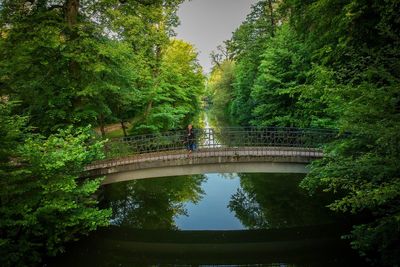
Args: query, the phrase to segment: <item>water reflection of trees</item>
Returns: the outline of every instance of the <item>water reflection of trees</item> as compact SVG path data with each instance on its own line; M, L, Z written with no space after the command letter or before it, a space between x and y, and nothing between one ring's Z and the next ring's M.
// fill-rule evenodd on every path
M186 176L150 179L137 180L121 183L112 184L105 187L103 193L103 200L102 205L112 208L113 213L112 220L112 224L116 225L133 227L139 229L177 229L173 219L177 216L186 214L184 203L190 201L196 203L203 197L204 193L201 187L202 182L207 178L203 175L196 175L192 176Z
M333 214L324 206L331 202L320 194L311 197L297 186L303 176L298 174L239 174L241 181L241 186L232 197L228 206L230 209L242 223L245 226L250 229L262 229L287 228L300 226L317 225L326 223L330 223L334 221Z

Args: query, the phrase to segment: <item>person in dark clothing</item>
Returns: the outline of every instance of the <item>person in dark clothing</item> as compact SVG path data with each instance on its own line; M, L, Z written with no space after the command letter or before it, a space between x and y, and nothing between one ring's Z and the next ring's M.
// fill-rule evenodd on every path
M195 141L195 132L192 125L190 123L187 128L187 134L186 138L187 138L186 142L187 144L187 148L189 152L190 153L195 150L196 146Z

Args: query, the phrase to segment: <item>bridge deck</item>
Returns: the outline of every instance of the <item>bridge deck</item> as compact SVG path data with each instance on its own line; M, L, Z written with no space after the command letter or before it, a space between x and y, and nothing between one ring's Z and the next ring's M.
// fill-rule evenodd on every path
M87 166L85 170L88 171L97 169L108 168L124 165L142 162L161 161L202 158L213 157L243 157L247 156L254 157L263 157L267 156L278 157L299 157L308 158L309 160L322 157L323 153L320 149L306 148L280 147L243 147L233 148L221 148L203 149L195 151L190 154L184 149L181 150L165 151L150 153L139 154L118 158L99 161Z
M152 153L138 154L119 158L100 161L94 163L86 167L88 176L99 176L113 174L120 172L126 172L153 168L163 168L181 166L189 166L211 164L262 162L276 162L297 163L308 164L311 160L323 157L323 153L320 149L285 147L252 147L224 148L220 148L204 149L198 150L190 154L185 150L177 150Z
M188 175L215 172L308 172L306 166L311 160L323 157L322 149L324 145L341 137L337 131L332 129L308 129L277 127L231 127L218 129L208 128L195 130L196 140L188 140L187 131L173 131L160 133L131 136L109 140L105 146L105 152L108 159L96 162L86 167L84 176L104 176L108 178L104 182L134 179L180 175ZM190 154L184 149L185 144L194 141L200 149Z

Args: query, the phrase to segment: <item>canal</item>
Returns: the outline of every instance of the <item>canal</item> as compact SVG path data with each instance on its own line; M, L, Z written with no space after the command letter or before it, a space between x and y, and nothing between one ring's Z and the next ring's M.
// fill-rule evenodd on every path
M325 206L332 201L331 196L321 193L311 196L297 186L305 174L211 174L136 180L103 186L100 196L102 208L112 208L113 214L110 227L98 230L89 236L69 245L65 254L49 262L48 266L363 266L363 262L349 246L347 241L339 238L350 230L351 218L343 216L339 217L328 210Z

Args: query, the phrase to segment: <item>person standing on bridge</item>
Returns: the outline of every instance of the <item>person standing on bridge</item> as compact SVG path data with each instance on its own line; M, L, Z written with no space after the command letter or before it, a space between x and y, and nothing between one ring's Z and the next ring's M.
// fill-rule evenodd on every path
M189 152L189 154L193 151L194 151L196 147L195 140L195 132L193 128L192 124L189 124L187 128L187 133L186 138L187 148Z

